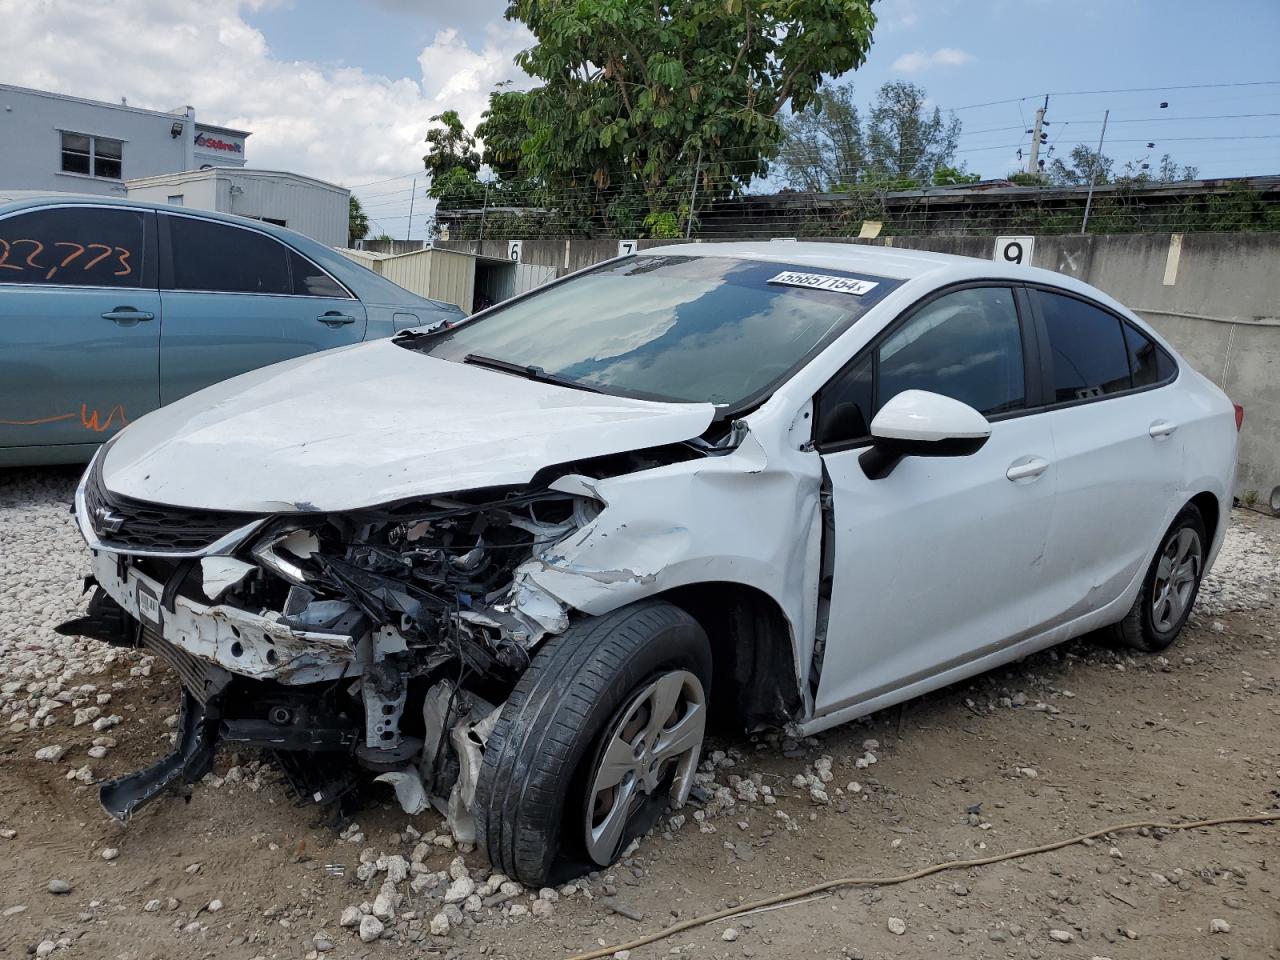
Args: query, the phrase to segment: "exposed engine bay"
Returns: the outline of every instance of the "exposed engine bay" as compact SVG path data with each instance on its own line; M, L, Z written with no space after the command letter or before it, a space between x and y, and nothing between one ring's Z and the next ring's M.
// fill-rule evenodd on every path
M416 814L431 804L446 815L458 840L474 837L469 811L485 738L541 638L568 627L569 608L523 575L598 516L604 504L570 483L571 493L543 483L515 489L491 489L345 513L292 512L286 515L219 517L210 510L185 518L197 540L157 548L149 525L161 520L171 532L182 510L156 507L112 494L92 466L77 497L79 520L96 539L88 614L58 629L124 646L143 646L164 657L182 677L184 692L175 752L153 766L105 784L100 795L106 811L123 820L174 784L195 782L209 771L220 742L272 751L301 801L340 801L374 776L392 786L404 810ZM707 455L689 444L626 455L590 465L603 475Z

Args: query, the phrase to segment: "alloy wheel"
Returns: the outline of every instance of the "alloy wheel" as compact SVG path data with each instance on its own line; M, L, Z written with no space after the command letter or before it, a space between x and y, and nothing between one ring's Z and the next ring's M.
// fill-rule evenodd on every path
M705 732L707 709L705 692L699 678L689 671L666 672L647 684L620 710L606 731L590 781L586 800L585 847L590 858L602 867L612 863L627 833L627 828L652 801L662 801L661 792L669 781L671 802L678 807L684 802L692 785Z
M1157 631L1166 632L1178 625L1192 601L1202 568L1202 545L1199 535L1189 527L1183 527L1168 543L1158 562L1152 596L1152 622Z

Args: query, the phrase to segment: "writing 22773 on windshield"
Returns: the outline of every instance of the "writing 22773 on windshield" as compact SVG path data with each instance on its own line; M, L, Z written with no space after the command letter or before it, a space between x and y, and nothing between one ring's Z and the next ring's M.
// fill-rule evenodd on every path
M866 294L878 285L876 281L856 280L848 277L787 271L770 278L768 283L823 290L857 296Z

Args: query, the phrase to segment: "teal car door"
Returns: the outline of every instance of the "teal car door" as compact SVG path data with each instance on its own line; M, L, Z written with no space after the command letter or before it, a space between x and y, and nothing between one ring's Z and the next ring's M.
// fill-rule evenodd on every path
M158 366L162 308L156 285L156 214L149 210L120 206L61 204L20 209L0 218L0 452L12 448L62 446L70 460L113 435L120 428L159 405ZM58 459L54 450L44 458Z
M160 398L166 404L209 385L250 370L300 355L362 341L367 318L362 303L319 266L265 231L190 215L161 213L160 282L165 318L160 341Z

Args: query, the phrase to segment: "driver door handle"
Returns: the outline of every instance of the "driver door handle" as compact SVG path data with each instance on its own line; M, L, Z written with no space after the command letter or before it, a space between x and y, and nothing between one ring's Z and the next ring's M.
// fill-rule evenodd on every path
M1149 434L1151 438L1158 440L1166 439L1174 434L1177 429L1177 425L1167 420L1161 419L1152 423L1149 428Z
M1047 470L1049 463L1046 459L1036 456L1027 456L1014 461L1007 469L1006 478L1013 482L1030 482L1035 480Z
M355 317L337 312L331 312L320 315L316 319L320 322L333 327L351 324L355 322Z
M131 306L122 305L116 307L112 310L101 314L101 318L113 321L119 325L130 326L142 321L148 321L154 319L154 313L139 310Z

